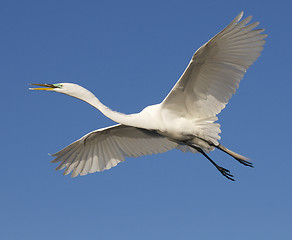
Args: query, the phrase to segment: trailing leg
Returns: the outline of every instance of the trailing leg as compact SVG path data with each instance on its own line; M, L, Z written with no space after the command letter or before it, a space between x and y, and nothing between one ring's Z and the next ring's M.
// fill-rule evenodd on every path
M212 146L217 148L231 156L235 159L240 163L246 166L253 167L253 165L250 161L250 159L246 157L232 151L228 149L220 144L218 145L214 145L214 144L203 139L198 137L196 137Z
M252 163L249 161L250 159L234 152L228 149L220 144L216 146L214 144L214 146L224 152L231 156L235 159L242 164L246 166L253 167Z

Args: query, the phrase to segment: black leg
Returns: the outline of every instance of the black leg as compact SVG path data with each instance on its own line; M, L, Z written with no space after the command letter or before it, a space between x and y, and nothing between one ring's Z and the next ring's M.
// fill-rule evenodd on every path
M222 175L229 179L233 181L236 181L233 179L233 175L231 175L229 170L222 167L216 164L203 150L199 147L189 144L186 144L189 146L195 149L206 157L217 169L218 170L219 170Z

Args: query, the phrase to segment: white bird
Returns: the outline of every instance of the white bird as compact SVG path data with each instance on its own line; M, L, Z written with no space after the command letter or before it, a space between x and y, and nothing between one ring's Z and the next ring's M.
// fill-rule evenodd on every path
M198 152L202 154L228 179L234 180L230 171L216 164L206 153L217 148L225 152L246 166L253 166L248 158L235 153L218 143L220 130L220 126L217 122L217 116L226 105L231 97L236 91L245 72L260 55L267 35L262 33L265 29L253 29L258 26L259 22L248 24L251 19L251 15L240 22L244 12L241 12L229 25L196 51L185 71L165 99L159 104L148 106L138 113L128 115L114 111L104 105L88 90L78 85L70 83L46 84L32 84L43 88L31 88L31 90L43 90L61 93L83 100L99 110L107 117L119 124L105 128L99 129L89 133L51 156L57 157L51 162L60 162L56 170L65 169L64 176L73 171L72 177L105 170L115 166L120 162L124 161L126 157L136 157L156 153L162 153L175 148L184 151Z

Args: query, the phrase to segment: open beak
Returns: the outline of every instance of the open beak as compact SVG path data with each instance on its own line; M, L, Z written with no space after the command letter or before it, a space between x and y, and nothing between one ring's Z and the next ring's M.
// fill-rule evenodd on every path
M55 88L59 88L59 87L53 84L30 84L28 85L40 86L43 88L29 88L29 90L42 90L51 91L55 89Z

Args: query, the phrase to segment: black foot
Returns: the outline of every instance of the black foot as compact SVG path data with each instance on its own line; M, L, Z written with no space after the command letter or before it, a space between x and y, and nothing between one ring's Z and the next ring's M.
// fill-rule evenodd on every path
M233 177L233 175L231 175L229 170L224 168L217 165L216 167L220 172L221 174L232 181L235 181Z
M253 167L253 164L251 162L244 160L236 158L235 158L238 162L246 166Z

